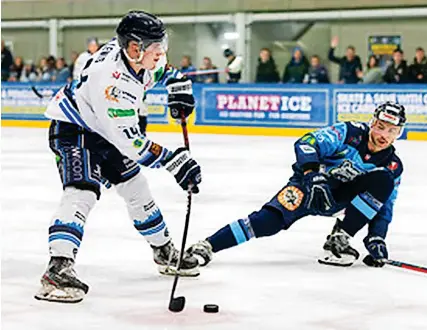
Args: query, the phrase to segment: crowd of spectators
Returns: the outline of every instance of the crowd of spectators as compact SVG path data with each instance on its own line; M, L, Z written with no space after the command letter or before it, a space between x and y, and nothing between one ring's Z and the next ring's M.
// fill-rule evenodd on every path
M347 84L354 84L358 83L369 84L394 83L427 83L427 58L422 47L417 48L413 62L409 65L405 59L403 50L397 47L393 52L392 59L385 68L380 67L379 58L374 55L370 55L364 70L361 58L357 54L354 46L349 45L345 51L345 55L340 57L334 53L339 41L337 37L332 38L327 58L331 62L337 64L339 68L338 83ZM256 83L305 83L309 84L326 83L331 82L327 68L321 63L319 55L312 55L309 61L301 48L297 47L293 51L291 59L284 68L282 79L280 79L277 66L269 49L265 48L261 49L256 70Z
M366 84L397 83L427 83L427 58L423 47L417 47L413 62L409 65L402 49L398 48L394 50L390 63L384 67L380 66L379 58L374 55L370 55L364 68L361 58L357 55L355 47L348 45L343 56L337 55L335 51L339 41L337 37L333 37L331 42L328 54L325 54L329 62L339 65L338 83L349 84L361 83ZM17 82L51 82L64 83L73 79L73 71L77 71L99 47L98 40L94 38L89 38L87 44L88 50L80 54L72 51L71 60L68 64L63 57L56 58L52 56L41 58L37 65L31 61L25 60L20 56L14 57L2 40L1 46L2 66L1 77L2 81ZM261 48L256 69L255 83L301 83L310 84L327 83L331 81L328 70L322 61L320 55L313 55L308 58L302 49L298 47L293 50L291 60L284 66L282 75L280 75L278 67L269 48ZM182 57L179 69L194 82L201 83L215 83L219 82L220 73L225 73L228 84L240 82L243 65L243 58L227 48L223 54L227 61L225 68L221 69L214 65L210 57L204 57L201 65L198 69L193 65L191 56L187 55Z

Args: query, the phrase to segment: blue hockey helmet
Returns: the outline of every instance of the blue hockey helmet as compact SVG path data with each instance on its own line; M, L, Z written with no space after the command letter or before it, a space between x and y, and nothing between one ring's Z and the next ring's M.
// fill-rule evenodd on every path
M400 127L405 125L406 121L405 107L399 104L391 102L385 102L387 103L380 104L375 110L374 114L374 118L387 122Z
M116 29L118 42L121 48L126 49L130 41L135 41L139 43L142 51L145 51L152 43L161 43L165 52L167 49L167 36L163 22L155 16L149 13L142 11L133 10L127 13L121 20Z

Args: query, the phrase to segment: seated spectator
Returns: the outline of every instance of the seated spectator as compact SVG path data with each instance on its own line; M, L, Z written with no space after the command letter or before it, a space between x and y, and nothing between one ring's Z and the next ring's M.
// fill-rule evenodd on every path
M360 83L367 84L379 84L384 83L383 77L383 73L380 67L379 66L379 62L378 58L374 55L371 55L368 60L365 73L362 73L362 71L358 71L358 76L361 80Z
M296 47L293 52L292 58L290 62L286 65L283 76L282 81L285 83L302 83L306 74L308 73L309 64L307 59L300 48Z
M9 79L11 66L13 65L13 57L11 52L5 45L5 43L3 39L1 42L1 81L6 81Z
M206 73L208 74L203 74L198 76L197 82L204 83L218 83L219 81L218 73ZM210 57L204 57L202 67L201 65L200 70L217 70L217 66L213 65Z
M413 64L410 65L409 70L410 82L415 83L427 83L427 59L425 55L424 49L420 47L416 48L416 53L414 59Z
M339 83L352 84L358 83L359 79L357 72L362 70L362 64L359 56L356 55L355 47L351 45L347 47L345 56L339 58L334 55L335 49L338 45L339 41L338 37L334 37L331 42L331 46L329 50L328 57L329 60L340 65L339 74Z
M256 76L255 83L276 83L280 81L279 74L273 57L272 57L270 49L266 48L262 48L260 52L258 60L258 64L256 72Z
M52 80L53 81L59 83L65 83L67 82L69 77L71 76L70 71L65 62L65 60L63 57L56 59L56 71L55 75Z
M34 66L32 61L30 60L31 61L26 61L20 77L20 81L23 82L34 82L38 80L38 77L35 66Z
M24 66L23 59L21 56L16 56L14 62L11 67L10 74L8 81L15 82L19 81Z
M383 78L386 83L409 83L409 72L406 60L404 60L404 55L403 51L398 47L393 53L393 59L387 68L387 69Z
M40 65L41 63L40 81L43 82L49 82L53 81L53 80L56 75L56 62L55 57L52 56L52 55L47 58L48 59L44 58L42 59Z
M225 70L227 74L227 83L237 83L240 81L242 74L243 64L243 60L242 56L236 55L235 54L231 49L228 48L224 50L223 54L224 56L227 60L228 61Z
M196 70L196 68L192 65L192 61L190 56L186 55L184 55L181 60L181 65L180 69L181 73L185 74L191 72L195 72ZM193 82L197 81L196 80L196 76L194 75L188 75L188 78Z
M318 55L313 55L310 60L311 64L308 71L304 78L304 83L313 84L328 83L330 82L327 69L320 63L320 59Z

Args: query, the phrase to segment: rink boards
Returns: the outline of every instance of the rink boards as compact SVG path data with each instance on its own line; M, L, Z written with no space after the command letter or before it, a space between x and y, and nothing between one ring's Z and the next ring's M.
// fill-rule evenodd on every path
M197 133L277 136L298 136L311 130L331 125L338 121L368 121L371 117L374 109L377 104L387 101L397 102L404 105L407 111L408 123L402 138L417 140L427 140L427 85L317 85L263 84L215 84L203 85L195 84L193 88L196 99L196 110L189 120L189 126L192 132ZM37 91L45 97L39 98L29 84L4 83L2 87L2 126L46 127L50 124L43 114L50 97L62 86L59 85L36 85ZM180 127L176 121L169 117L167 106L167 91L160 87L147 93L146 99L149 115L149 132L180 132Z

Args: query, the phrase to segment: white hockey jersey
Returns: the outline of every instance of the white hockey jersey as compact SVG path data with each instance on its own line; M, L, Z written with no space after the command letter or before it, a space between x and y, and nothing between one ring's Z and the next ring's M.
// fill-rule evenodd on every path
M76 124L99 134L120 150L123 154L145 166L154 167L160 166L159 162L169 154L168 150L152 142L140 133L138 122L138 110L144 108L143 99L145 92L159 84L164 84L169 77L182 77L182 74L175 69L167 66L166 55L162 56L153 70L144 70L143 74L138 76L130 66L121 51L118 42L114 39L106 44L87 61L81 73L80 79L60 89L50 103L45 113L47 118Z

